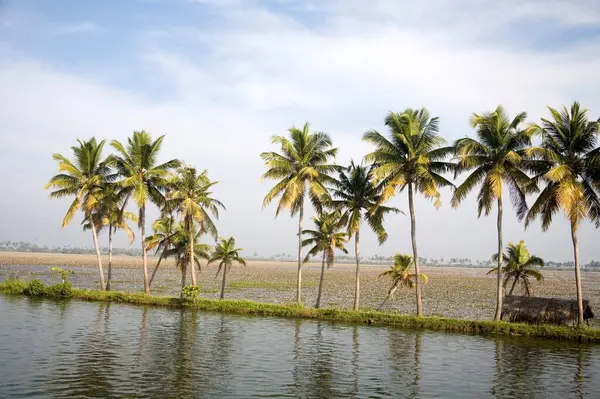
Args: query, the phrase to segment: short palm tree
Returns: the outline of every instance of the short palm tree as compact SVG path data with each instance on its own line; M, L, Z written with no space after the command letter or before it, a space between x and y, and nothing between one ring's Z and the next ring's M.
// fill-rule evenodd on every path
M58 153L53 154L53 159L58 162L59 174L52 177L44 188L56 190L50 193L50 198L74 197L74 198L62 221L62 228L68 225L77 211L82 208L85 220L90 219L99 205L98 199L106 182L111 180L111 170L108 162L102 159L102 152L105 141L96 142L95 137L87 141L78 140L78 146L71 147L74 156L72 161ZM97 259L100 277L100 289L105 290L105 283L97 231L95 223L91 223L91 228Z
M506 249L507 252L503 255L504 266L502 267L503 279L503 287L505 290L508 283L512 278L513 282L508 295L512 295L516 284L520 282L524 289L527 296L531 296L531 284L530 279L532 278L538 281L543 281L543 275L535 267L544 267L544 261L539 257L530 255L525 243L521 240L518 244L509 243ZM497 274L498 269L497 267L490 270L487 274ZM492 261L497 261L498 257L497 253L492 255Z
M108 227L108 270L106 284L106 290L111 290L112 270L113 234L120 229L125 232L129 240L130 244L134 241L135 235L127 223L130 222L137 222L137 216L131 212L125 211L126 199L124 190L114 183L105 183L99 193L98 205L89 218L83 220L84 229L91 229L91 221L93 220L97 227L96 227L98 234L104 227Z
M522 219L527 211L526 194L536 191L536 186L524 170L530 169L531 163L526 154L527 149L531 147L531 131L527 129L521 129L520 126L527 116L524 112L517 115L514 119L510 120L502 106L498 106L492 113L473 114L471 118L471 126L476 129L477 139L467 137L455 141L455 155L458 162L455 176L463 172L473 170L465 180L455 190L452 200L452 206L456 208L475 186L480 185L477 201L478 205L478 218L483 213L487 216L491 211L495 201L498 209L497 226L498 250L498 269L503 264L502 253L503 249L502 234L503 204L502 198L504 185L508 188L513 205L516 210L518 218ZM503 294L502 285L502 268L497 278L496 297L496 308L494 320L500 320L501 315Z
M556 212L562 210L570 224L574 257L578 311L578 325L583 324L583 305L577 236L578 227L583 220L588 219L595 222L596 227L600 227L600 148L597 148L600 122L587 120L587 111L576 102L568 110L565 106L561 111L549 107L551 119L542 119L542 124L533 126L534 131L541 133L542 141L541 146L530 150L529 154L546 164L546 169L540 171L536 177L544 181L546 185L532 206L526 218L526 226L539 215L541 218L543 231L548 229Z
M320 308L326 263L328 268L333 265L336 249L348 254L345 245L348 239L348 234L343 231L344 227L340 222L341 213L338 210L330 213L322 213L317 217L312 217L316 228L315 230L303 230L303 234L309 237L304 239L302 245L305 246L312 246L305 257L304 262L307 262L311 256L315 256L322 251L322 264L317 298L315 307Z
M153 235L147 238L146 242L148 251L157 247L157 251L161 250L159 261L173 258L175 262L175 266L180 269L182 274L181 285L183 289L186 285L187 267L191 264L190 259L191 251L189 251L189 242L190 238L186 227L181 224L170 225L172 229L170 235L158 234ZM211 250L210 246L199 242L202 232L194 230L193 238L194 248L193 254L194 258L194 263L200 270L201 266L200 259L209 259L209 255ZM154 227L160 230L168 228L168 224L162 224L163 221L168 223L168 218L162 218L154 223ZM157 264L156 271L159 264Z
M155 249L155 254L160 254L156 265L150 277L149 284L151 286L161 262L167 258L167 254L171 247L171 242L174 238L175 228L177 224L172 215L164 215L153 222L152 227L154 231L152 235L147 237L145 241L146 245L146 251Z
M354 310L358 310L360 297L360 264L359 247L360 233L363 221L375 232L381 245L387 238L387 233L383 226L384 215L391 212L398 213L399 209L379 205L381 190L382 186L374 185L371 178L371 168L361 165L355 165L352 160L350 165L339 173L339 179L333 183L332 196L333 198L329 206L342 212L342 221L346 225L349 239L354 235L355 247L356 271L355 283Z
M138 224L141 231L142 254L144 278L144 289L146 294L150 294L147 263L147 255L145 243L146 205L149 200L158 206L162 206L164 202L164 192L169 172L180 165L179 161L174 159L159 165L157 159L165 136L160 136L157 140L152 141L150 134L143 131L134 131L132 136L128 140L126 147L118 141L114 140L110 143L116 151L115 164L118 172L122 179L119 184L133 197L139 209L139 217Z
M215 245L214 250L208 261L207 265L215 262L219 262L218 269L216 275L223 271L223 275L220 295L220 299L224 299L227 273L234 262L238 263L246 267L246 262L239 254L242 248L235 248L235 238L231 237L227 239L220 237L220 241Z
M398 192L406 189L408 193L409 209L411 220L411 234L415 272L419 274L419 261L416 236L416 220L414 206L414 192L420 193L429 199L433 199L436 209L441 205L439 188L445 186L453 187L452 183L441 175L445 172L453 170L454 164L444 161L453 149L449 147L440 147L446 142L438 133L438 117L431 118L428 111L423 108L418 110L407 109L399 113L390 112L385 120L385 124L390 130L389 139L374 130L365 133L362 139L376 146L376 150L365 157L366 161L375 165L372 173L376 183L383 185L378 204L385 202ZM415 281L417 316L422 316L421 289L419 279Z
M411 269L414 265L413 258L409 255L401 254L397 253L392 257L394 264L390 269L380 274L379 277L385 276L391 278L392 282L392 286L390 288L386 297L377 310L380 310L393 295L399 287L406 287L411 289L415 286L415 282L419 280L426 284L428 280L426 275L422 273L418 274L421 279L416 279L417 273L411 273Z
M196 169L190 166L186 166L178 169L177 174L169 181L165 207L169 211L173 211L181 215L183 224L187 231L190 238L188 241L190 254L189 259L194 259L194 247L192 238L194 234L194 225L198 224L200 231L209 233L216 239L218 235L216 227L209 214L210 213L218 218L219 213L219 208L225 209L225 206L219 201L212 197L211 188L219 182L212 181L208 178L206 169L201 173L197 173ZM197 286L195 268L191 267L192 286Z
M263 207L269 205L275 198L280 197L276 212L276 218L281 211L286 209L290 211L292 217L298 214L298 264L296 301L301 304L302 250L302 228L304 212L304 203L307 195L317 211L321 210L323 203L329 201L330 197L325 185L333 181L330 175L337 170L336 166L329 163L336 157L337 149L332 147L332 140L328 134L320 132L311 133L309 124L307 122L302 129L293 127L289 129L289 138L284 136L272 136L272 144L279 147L280 152L263 152L260 156L264 160L267 171L262 175L262 179L271 179L278 180L277 184L268 192L263 201Z

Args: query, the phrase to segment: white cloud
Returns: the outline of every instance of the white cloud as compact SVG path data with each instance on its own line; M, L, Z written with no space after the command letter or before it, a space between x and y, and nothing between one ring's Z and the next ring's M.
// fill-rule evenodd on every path
M0 58L0 118L3 122L3 134L26 142L11 141L7 149L21 156L17 163L27 161L29 167L15 173L15 185L27 178L26 198L2 199L1 217L18 223L13 214L26 214L27 223L20 222L23 238L41 220L48 219L44 228L55 233L64 204L50 202L40 187L52 172L51 151L66 152L75 138L92 136L124 139L132 130L144 128L156 134L167 133L164 157L179 157L201 168L209 168L212 176L221 181L216 192L229 207L219 224L223 234L234 234L245 248L265 254L295 251L294 221L284 217L274 221L272 208L261 211L262 197L272 183L258 181L263 168L258 153L268 149L271 134L283 134L288 127L310 121L314 129L329 131L341 150L340 162L360 158L370 148L359 140L365 130L372 128L382 129L382 119L388 110L425 106L441 118L442 134L450 140L469 134L468 115L504 104L511 114L527 109L532 120L546 114L545 105L560 106L578 99L596 116L600 113L599 51L589 51L596 45L563 47L559 52L541 52L502 40L515 23L539 16L570 26L588 26L599 19L594 10L581 17L578 5L569 5L571 13L563 19L564 3L556 3L556 9L539 2L480 3L472 0L455 9L455 2L398 3L389 1L300 2L288 1L283 5L303 15L277 13L253 2L212 3L222 23L218 29L207 31L195 26L143 33L147 47L139 49L146 66L176 93L168 98L146 98L133 89L100 85L101 77L67 74L41 61L20 61L10 57ZM443 208L437 212L424 199L417 202L418 233L423 257L469 256L482 259L495 250L495 218L477 219L472 198L456 211L449 208L447 194ZM511 212L507 212L505 242L526 238L533 253L549 258L570 259L568 231L559 214L551 231L542 235L535 225L525 234ZM408 218L392 217L387 222L391 238L381 250L371 235L365 233L365 254L410 251ZM584 261L600 255L592 243L595 233L588 225L581 236L581 251ZM82 239L75 226L55 240ZM393 202L405 210L404 193ZM0 157L0 165L6 169L11 164Z

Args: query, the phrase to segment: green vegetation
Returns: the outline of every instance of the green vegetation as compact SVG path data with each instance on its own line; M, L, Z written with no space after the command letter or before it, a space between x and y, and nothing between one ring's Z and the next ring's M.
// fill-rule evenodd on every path
M298 318L373 325L387 325L408 328L488 335L514 335L600 343L600 330L589 328L573 328L543 325L535 325L490 321L475 321L436 317L418 317L384 312L344 310L337 308L306 308L296 304L287 305L260 303L243 300L214 300L206 299L184 300L172 297L149 296L142 293L129 293L114 291L102 291L73 289L70 298L91 301L106 301L131 304L194 309L205 311L232 313L250 315ZM27 283L17 280L8 280L0 284L0 291L9 294L23 294ZM49 289L44 296L58 298L63 298Z
M530 277L540 282L544 279L540 271L534 267L544 267L544 261L540 258L536 256L531 256L522 239L518 244L509 243L507 247L507 253L503 255L504 263L502 270L504 276L503 283L503 287L505 290L508 283L512 278L513 283L508 295L512 295L516 284L520 282L524 289L527 296L531 296L531 286ZM487 274L497 273L498 268L493 268ZM494 254L491 259L496 260L498 255Z
M347 227L348 239L354 236L355 246L356 274L355 281L354 310L359 310L360 294L360 266L359 247L361 226L364 219L367 224L376 234L380 245L387 240L387 233L383 225L384 216L389 213L399 213L398 209L381 205L380 202L382 185L375 185L371 177L373 166L369 167L361 165L356 166L352 160L349 167L339 172L339 180L334 182L332 192L333 199L329 205L334 209L342 212L342 221Z
M384 305L393 295L399 287L413 288L417 279L417 273L411 273L411 269L414 265L413 259L410 255L400 254L395 254L393 257L394 265L390 267L390 269L380 274L379 277L388 277L392 280L392 284L385 299L378 308L379 311ZM425 284L427 283L428 279L426 275L420 272L419 279Z
M219 262L218 269L216 275L217 277L221 271L223 271L223 275L220 296L220 300L224 299L227 274L234 262L246 266L245 260L240 256L239 252L242 251L242 248L236 248L235 238L231 237L227 239L221 237L220 241L215 246L214 250L208 261L207 265L215 262Z
M420 193L425 197L433 200L436 208L441 205L439 187L449 186L454 187L452 183L443 177L443 173L453 170L455 165L444 160L455 151L453 147L440 147L446 142L439 134L439 117L431 118L427 109L423 108L418 110L407 109L400 113L390 112L385 120L385 124L390 130L388 139L375 130L364 133L363 139L376 147L375 151L365 156L365 160L375 165L372 173L376 183L383 185L378 205L390 199L399 191L407 190L411 223L411 236L415 274L420 274L416 235L416 220L413 196L415 192ZM422 306L420 280L415 279L417 316L422 316Z
M328 268L332 266L334 261L335 249L347 254L348 252L345 247L347 240L348 234L339 230L344 228L342 223L340 210L329 213L321 213L316 217L312 218L317 230L303 230L302 234L308 234L309 238L303 240L302 246L312 246L305 257L303 262L307 262L311 256L315 256L322 251L322 261L318 292L315 308L321 308L320 307L326 263Z
M304 211L304 203L307 195L317 211L322 211L323 203L331 200L330 195L325 185L334 181L330 175L339 168L329 163L337 155L337 148L332 148L332 141L329 135L321 132L311 133L310 126L307 122L301 130L294 127L289 129L290 138L283 136L272 136L272 144L279 146L280 152L263 152L261 156L267 169L261 178L278 180L277 184L268 192L263 201L263 207L269 205L275 198L280 197L276 212L277 217L282 210L289 210L292 216L299 215L298 224L298 252L297 293L296 297L297 303L301 304L302 272L302 227Z

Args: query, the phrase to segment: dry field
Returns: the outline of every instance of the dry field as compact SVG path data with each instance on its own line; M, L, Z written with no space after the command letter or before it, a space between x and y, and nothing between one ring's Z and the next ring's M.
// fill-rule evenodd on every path
M495 280L493 276L486 276L486 269L470 268L423 267L423 272L429 276L429 282L423 289L424 314L474 319L488 319L493 316ZM227 297L277 303L292 303L295 299L296 266L294 262L279 262L249 261L247 268L234 266L228 280ZM28 279L37 278L49 282L57 279L49 269L55 265L75 271L70 279L75 287L96 288L98 279L94 255L70 255L0 252L0 280L12 276ZM328 306L348 307L352 304L354 292L354 267L349 264L336 264L326 272L323 302ZM113 286L115 290L138 291L143 289L140 257L116 256L113 261ZM376 308L386 295L389 284L388 280L378 278L378 274L386 268L380 266L363 266L361 274L361 307ZM566 298L575 298L574 273L570 271L545 270L545 281L534 285L534 295ZM180 274L169 261L160 266L151 291L158 295L177 295L179 291ZM315 302L320 265L310 263L304 266L303 281L303 299L305 304L312 306ZM584 297L590 300L592 308L600 313L600 273L588 272L582 275ZM216 267L211 266L203 269L199 279L203 296L217 298L221 280L215 278ZM399 290L393 300L389 302L387 308L404 313L415 313L413 290ZM150 272L156 263L156 258L149 257ZM106 272L107 258L103 257ZM598 319L593 325L600 326Z

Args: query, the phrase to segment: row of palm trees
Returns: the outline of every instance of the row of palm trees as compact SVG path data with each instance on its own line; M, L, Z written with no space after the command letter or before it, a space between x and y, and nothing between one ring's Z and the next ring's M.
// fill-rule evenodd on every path
M416 276L420 276L414 203L415 193L433 201L437 209L441 204L440 187L450 187L454 191L450 202L454 208L473 190L477 190L478 216L490 214L496 204L498 239L496 305L495 320L500 320L503 294L503 248L502 231L504 190L508 193L519 220L525 220L525 227L540 216L544 232L548 229L556 212L563 211L570 224L574 256L579 323L583 323L583 311L577 238L578 226L587 219L600 226L600 149L597 145L600 121L589 120L585 110L576 102L567 109L548 108L551 116L537 124L524 125L527 115L524 111L511 120L500 105L492 112L471 115L471 124L476 137L465 137L448 146L439 133L439 118L430 116L426 109L407 109L399 113L389 112L384 122L389 131L387 136L371 129L362 138L376 148L363 158L367 166L352 163L346 168L335 165L334 160L337 153L328 134L321 132L311 133L308 122L302 129L289 128L289 136L273 136L272 142L278 150L261 153L267 170L261 178L277 180L277 184L264 196L263 207L278 199L276 217L285 209L298 218L298 244L297 301L301 302L302 265L307 258L323 250L323 274L325 262L329 263L340 239L330 218L336 216L348 239L354 236L356 264L354 310L359 308L360 288L359 240L362 224L366 221L382 243L387 237L383 224L384 215L400 211L383 205L399 192L407 192L411 225L412 257ZM306 258L302 257L302 246L314 243L315 231L303 231L303 218L306 196L318 213L317 230L324 238L323 242L311 249ZM417 316L422 315L421 278L414 278ZM469 172L464 181L457 186L444 175L451 174L455 178L463 172ZM537 193L537 197L530 208L527 203L527 196ZM534 146L532 139L538 135L540 144ZM311 238L303 241L303 233L309 234Z
M126 222L138 222L141 236L144 280L145 293L150 294L150 285L162 260L172 256L182 272L182 288L185 284L189 265L193 259L199 267L201 257L212 263L220 260L219 271L223 270L223 298L226 274L234 260L244 264L233 238L219 240L212 252L209 246L199 243L201 234L208 234L217 240L217 229L211 217L219 218L219 209L225 209L224 205L212 196L211 188L218 182L209 180L206 170L198 174L196 169L175 159L162 163L157 162L165 135L155 140L145 131L136 131L128 140L126 146L115 140L110 143L116 153L105 158L101 157L106 140L98 142L93 138L87 141L78 140L78 145L72 147L73 161L58 153L52 156L57 161L60 173L52 177L45 188L55 190L50 193L50 198L74 197L62 223L63 227L69 224L79 208L84 212L83 227L92 231L99 270L101 290L110 290L112 271L112 243L113 233L124 229L132 243L135 234ZM156 233L146 238L146 206L149 201L161 208L161 217L152 224ZM105 284L98 234L104 228L108 229L108 278ZM148 274L147 251L154 248L161 253L151 279ZM132 198L138 208L138 216L126 210L126 206ZM189 267L193 287L197 285L195 267ZM179 223L174 215L181 217Z

